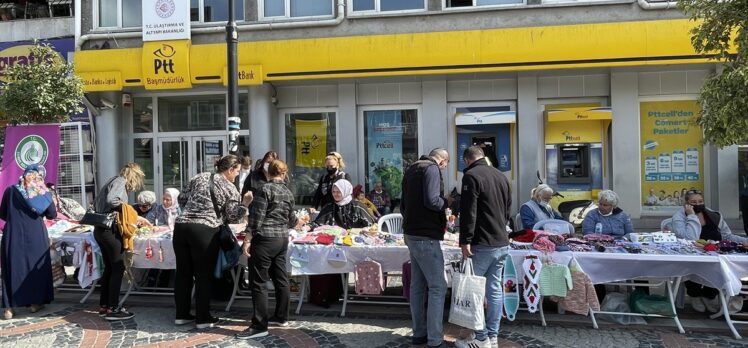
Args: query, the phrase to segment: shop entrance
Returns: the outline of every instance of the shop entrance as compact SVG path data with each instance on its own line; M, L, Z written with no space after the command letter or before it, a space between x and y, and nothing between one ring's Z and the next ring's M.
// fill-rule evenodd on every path
M182 191L186 188L191 177L202 172L213 172L215 163L226 153L226 136L187 136L185 137L169 137L159 139L157 152L158 158L156 174L157 180L156 192L162 192L166 188L176 188Z

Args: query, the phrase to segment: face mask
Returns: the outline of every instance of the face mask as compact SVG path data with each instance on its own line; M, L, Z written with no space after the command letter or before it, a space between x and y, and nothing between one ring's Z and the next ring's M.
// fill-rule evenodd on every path
M608 216L612 215L612 211L608 212L607 214L603 214L602 212L599 213L603 216Z
M540 203L543 206L547 208L550 207L550 201L541 200Z
M695 213L703 213L705 210L706 209L704 204L701 204L697 205L693 205L693 209Z
M337 168L331 167L327 167L326 169L328 174L333 174L337 172Z
M268 164L267 162L263 164L263 170L267 172L269 168L269 162Z

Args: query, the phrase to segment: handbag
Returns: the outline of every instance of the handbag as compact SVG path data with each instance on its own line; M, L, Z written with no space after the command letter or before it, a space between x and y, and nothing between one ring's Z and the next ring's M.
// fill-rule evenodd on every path
M239 248L238 240L233 232L224 220L223 222L219 227L219 245L221 250L229 252ZM210 179L209 188L212 202L217 218L221 218L214 192L214 178L215 174L213 174Z
M80 224L89 225L100 228L111 229L115 219L115 213L98 213L92 210L88 210L80 220Z

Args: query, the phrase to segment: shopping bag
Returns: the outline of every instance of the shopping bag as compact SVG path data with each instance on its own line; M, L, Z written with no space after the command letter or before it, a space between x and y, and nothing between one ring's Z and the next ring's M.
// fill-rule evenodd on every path
M485 326L484 308L483 307L485 292L485 285L486 281L485 277L474 275L472 260L468 258L463 263L463 272L453 274L452 295L449 317L449 322L453 324L474 330L482 330Z

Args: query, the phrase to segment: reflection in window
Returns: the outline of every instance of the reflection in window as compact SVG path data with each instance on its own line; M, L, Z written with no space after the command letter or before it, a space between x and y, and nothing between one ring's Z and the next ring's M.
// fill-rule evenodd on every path
M214 96L188 96L159 98L158 103L158 116L159 131L166 132L188 131L211 130L222 130L226 129L226 98L223 94Z
M426 10L425 0L353 0L353 11L375 11L377 10L382 12L393 11L401 11L422 10Z
M445 3L447 8L465 7L478 6L503 5L508 4L520 4L524 3L524 0L449 0Z
M151 133L153 130L153 111L152 98L134 98L133 103L133 132L138 133Z
M407 110L380 110L364 112L364 132L366 136L365 148L366 182L366 188L367 192L372 189L375 182L381 180L385 191L394 199L399 199L401 195L401 185L404 169L418 159L418 132L417 109Z
M99 0L99 27L114 27L118 26L117 10L118 4L118 0Z
M300 17L325 16L329 16L333 15L333 0L263 0L263 17L289 17L293 18Z
M154 190L154 182L153 153L153 138L142 138L140 139L134 139L133 148L133 154L134 162L140 165L145 174L145 178L143 190Z
M142 26L142 0L132 1L128 0L122 2L122 9L123 13L122 20L122 27L138 27Z
M289 114L285 115L286 158L289 169L290 181L290 189L294 194L297 205L310 205L320 177L325 174L324 165L324 159L327 153L336 150L336 115L332 112L323 112L319 113L309 113Z

